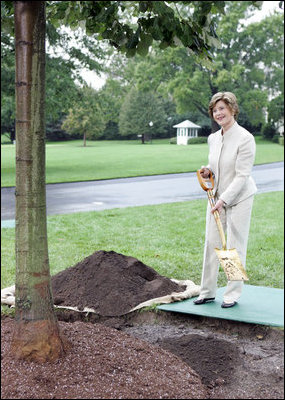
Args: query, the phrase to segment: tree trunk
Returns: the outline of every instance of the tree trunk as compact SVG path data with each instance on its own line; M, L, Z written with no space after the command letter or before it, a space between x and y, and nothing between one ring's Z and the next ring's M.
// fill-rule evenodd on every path
M84 131L83 138L83 146L86 147L86 134Z
M51 290L51 284L48 255L47 238L45 176L45 1L14 1L15 21L16 79L16 224L15 232L16 238L16 307L15 328L10 349L17 358L24 358L42 362L55 360L64 352L63 342L59 333L58 323L55 315Z

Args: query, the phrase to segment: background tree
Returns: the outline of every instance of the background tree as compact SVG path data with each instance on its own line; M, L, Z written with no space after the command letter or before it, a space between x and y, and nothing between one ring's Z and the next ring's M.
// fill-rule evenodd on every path
M139 134L143 142L153 135L163 134L166 130L167 120L167 116L164 110L162 101L152 92L148 91L139 91L135 88L132 88L126 97L124 102L122 105L119 118L119 131L122 136L128 136L128 138L136 138Z
M277 135L284 136L284 88L281 94L270 101L268 108L268 121L264 126L262 132L263 136L267 139L271 140L275 140Z
M282 43L283 39L283 18L280 13L270 16L259 22L247 25L243 23L252 12L252 5L248 2L226 2L226 15L219 16L218 33L222 43L221 48L215 50L215 62L210 70L202 66L195 68L194 73L186 69L176 75L176 79L169 85L180 111L190 110L193 105L205 114L207 109L207 102L202 103L199 99L210 98L215 92L224 90L233 91L239 99L240 111L239 122L253 132L261 132L262 127L265 123L265 110L271 95L275 96L282 83L278 78L283 70L283 47ZM188 68L190 64L184 63ZM272 77L275 82L272 85Z
M103 135L105 127L105 123L104 116L100 104L100 100L98 95L94 89L90 87L85 87L80 90L79 98L77 102L69 110L69 112L62 125L62 129L76 137L83 137L83 146L86 147L86 139L96 139Z
M61 125L64 118L67 115L68 111L73 104L79 100L79 86L75 83L72 69L69 62L60 57L51 57L46 54L46 132L46 140L60 140L69 138L61 128Z
M56 27L47 20L46 29L46 137L49 140L58 140L70 138L61 128L62 121L69 109L76 100L77 96L78 88L85 84L81 74L83 68L91 69L95 71L100 75L104 67L104 60L108 59L111 48L104 45L93 36L86 36L78 26L76 32L60 26L60 24ZM1 115L1 134L8 133L12 142L15 138L15 49L13 27L10 20L12 15L12 8L13 2L1 2L1 20L2 24L1 43L1 98L2 102Z
M282 129L283 126L283 134L284 132L284 89L282 93L283 94L281 94L270 101L268 109L268 121L270 124L274 124L277 130Z
M220 90L230 90L237 94L241 111L238 121L252 132L260 133L265 121L266 109L271 99L282 93L283 83L283 16L279 11L258 22L248 24L246 20L252 16L254 9L251 2L226 2L226 15L217 15L218 31L221 42L220 48L213 50L214 58L213 63L209 65L200 62L184 48L174 48L170 47L162 51L154 43L148 54L144 59L137 57L127 60L128 64L125 68L121 68L121 79L127 84L137 85L139 90L146 90L151 87L165 98L175 102L177 114L191 113L197 119L193 120L200 125L209 124L208 107L209 100L213 94ZM115 73L120 74L120 68L115 64Z
M46 132L45 132L47 140L57 140L66 139L66 135L61 129L62 118L68 113L68 110L78 97L78 92L79 86L75 84L70 65L67 61L61 58L46 56ZM1 101L2 105L1 110L1 134L7 134L12 142L15 138L15 53L13 45L9 50L5 52L2 45L1 49L3 58L1 72Z
M119 136L119 127L118 129L120 111L122 104L128 90L128 88L120 82L120 80L114 78L113 74L106 80L106 81L103 87L99 91L101 108L104 115L105 121L105 127L102 138L107 140L114 139L118 140Z

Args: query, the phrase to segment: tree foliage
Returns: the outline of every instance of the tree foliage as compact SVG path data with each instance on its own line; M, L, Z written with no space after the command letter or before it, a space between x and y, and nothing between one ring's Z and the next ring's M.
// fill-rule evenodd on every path
M221 41L220 48L212 50L213 64L205 64L205 58L197 58L189 48L173 44L162 51L162 41L152 39L149 46L142 45L144 35L140 38L134 57L128 57L122 41L121 48L112 36L101 42L112 42L113 47L123 51L114 53L104 44L99 44L103 34L104 17L109 21L111 15L122 18L134 33L141 23L140 19L156 18L158 14L157 10L163 10L171 16L173 12L182 22L195 12L195 6L189 2L167 2L168 11L160 5L143 5L153 9L145 15L141 10L144 2L124 2L113 7L113 2L99 2L96 6L89 4L85 10L85 4L94 2L47 2L47 29L48 53L46 59L46 136L50 139L63 139L68 137L61 127L62 123L78 96L78 88L82 81L78 70L83 67L95 69L99 74L103 67L110 70L109 78L100 92L100 105L106 126L105 138L114 138L119 134L118 127L120 108L128 91L135 85L138 90L156 91L167 101L176 105L176 113L181 114L191 113L200 125L206 118L210 124L207 110L209 98L218 90L231 90L237 93L241 110L238 121L252 131L259 131L265 123L265 110L268 106L269 119L278 125L282 114L282 108L279 101L272 101L283 91L283 45L283 23L281 14L277 13L259 22L247 25L246 21L254 12L257 2L224 2L225 13L212 14L211 21ZM11 20L12 8L10 2L1 2L1 15L4 28L1 51L2 61L1 81L2 85L1 133L9 132L12 141L14 138L14 73L14 42L12 36L7 33L7 21ZM92 27L88 28L89 35L84 34L85 27L89 24L94 7L101 10L96 17L100 22L100 32L91 33ZM72 35L63 27L62 23L68 24L73 28ZM140 46L148 49L148 53L141 53ZM200 4L199 13L207 12ZM149 37L156 30L149 27ZM88 15L88 24L84 19L84 14ZM109 59L110 67L105 66ZM211 7L212 12L215 8L213 3ZM131 12L135 13L130 21ZM8 3L10 7L3 7Z
M109 43L128 57L136 55L145 55L157 41L160 48L186 46L189 51L204 60L211 57L210 50L213 44L218 44L215 22L213 16L223 12L224 2L216 1L181 2L125 1L46 1L46 8L47 22L46 27L49 56L47 58L47 117L48 133L53 125L57 129L62 118L70 104L70 100L76 92L71 90L71 82L67 82L68 78L80 80L79 71L83 66L101 73L103 67L102 58L110 55L109 51L105 44ZM1 4L1 17L2 27L10 39L14 33L13 18L13 2L4 0ZM12 111L13 95L9 95L5 103L4 114L4 121L10 121L10 126L3 130L13 130L13 115ZM73 29L73 34L66 30L64 26ZM186 14L181 4L188 9ZM63 52L68 58L62 57ZM11 51L15 52L12 44ZM51 79L53 84L48 84ZM51 63L51 69L48 68Z
M283 22L280 13L253 24L245 25L240 22L248 15L249 2L227 2L227 15L220 17L218 32L223 48L215 50L215 62L210 70L200 65L196 67L191 63L185 61L181 70L170 83L169 88L173 94L179 110L183 111L196 108L206 115L209 98L217 91L233 91L238 97L240 108L240 122L252 131L260 131L261 126L265 123L265 114L264 110L267 106L270 96L280 88L280 79L276 79L283 69L282 63L278 62L283 53L283 46L279 44L283 39ZM272 40L277 44L272 53L271 46ZM275 53L276 64L273 59ZM276 82L272 85L272 79Z
M148 136L161 136L166 130L167 120L167 116L164 109L162 100L157 97L153 92L139 91L135 88L132 88L127 95L123 104L122 105L119 120L119 131L122 136L127 136L130 138L135 138L140 135L144 138Z
M86 146L86 139L96 139L102 136L105 127L105 123L104 116L101 109L99 100L98 95L94 89L90 87L83 87L80 91L78 100L69 111L62 125L62 129L63 129L68 133L76 137L83 137L84 142L84 146Z
M1 104L1 134L9 133L11 141L15 139L15 56L13 48L14 44L13 38L3 32L1 36Z
M239 122L253 132L260 132L261 128L265 123L266 109L273 98L283 92L283 20L282 15L279 11L258 22L248 24L247 20L253 14L254 10L251 2L226 2L226 15L221 15L217 17L218 34L221 41L221 48L213 50L214 60L210 67L200 62L184 48L169 48L162 51L154 44L148 55L142 59L136 56L128 61L123 69L117 60L114 67L115 75L121 74L121 80L127 85L137 85L139 90L154 90L164 97L175 102L178 114L190 113L198 114L196 122L200 124L206 118L210 121L208 114L208 103L212 95L219 91L233 91L237 95L240 108Z
M68 110L74 102L78 95L78 91L79 87L75 83L71 67L69 62L60 57L50 57L47 53L46 58L46 137L49 139L54 139L53 133L57 128L63 116L67 114ZM11 141L15 139L15 54L14 43L11 43L9 38L9 45L1 45L2 58L1 73L1 133L9 133Z
M154 40L158 42L161 48L165 48L169 46L184 46L203 58L211 57L211 48L218 43L214 22L211 16L224 12L224 1L185 1L181 2L149 1L79 1L75 2L65 1L50 2L48 17L53 24L63 23L72 27L80 25L85 28L88 35L98 34L98 39L104 39L127 56L132 57L137 53L145 56ZM186 17L181 16L176 3L182 3L190 9Z
M66 138L65 134L61 129L61 125L63 118L68 112L69 109L75 101L77 96L78 88L85 83L81 75L82 68L92 69L100 74L104 67L103 58L108 57L108 49L98 41L96 36L86 36L82 30L78 29L72 32L61 26L55 27L48 19L46 22L46 43L47 41L46 61L46 137L53 140ZM13 15L13 2L1 2L1 20L2 24L1 45L1 58L2 62L1 69L1 97L3 108L1 108L1 133L9 133L12 141L14 139L15 125L15 53Z

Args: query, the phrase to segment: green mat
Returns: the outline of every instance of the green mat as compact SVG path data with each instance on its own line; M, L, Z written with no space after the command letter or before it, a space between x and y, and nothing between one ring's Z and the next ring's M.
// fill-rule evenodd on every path
M205 316L209 317L225 319L257 324L284 327L284 289L280 289L248 285L245 284L243 290L241 298L235 306L227 309L221 308L221 304L223 300L223 294L226 288L226 287L219 288L217 291L215 302L201 305L195 305L193 302L197 297L173 303L161 305L157 307L160 310Z

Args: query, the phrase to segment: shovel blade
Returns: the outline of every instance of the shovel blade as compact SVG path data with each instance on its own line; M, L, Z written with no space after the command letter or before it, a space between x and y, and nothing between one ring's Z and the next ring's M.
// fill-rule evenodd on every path
M231 281L248 281L249 279L243 266L240 259L236 249L222 250L216 248L215 250L218 257L221 265L223 268L228 280Z

